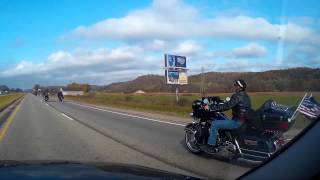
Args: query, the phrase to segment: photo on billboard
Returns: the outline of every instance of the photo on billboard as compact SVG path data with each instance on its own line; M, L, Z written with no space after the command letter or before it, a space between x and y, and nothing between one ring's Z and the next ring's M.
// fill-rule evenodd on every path
M179 82L177 82L181 85L186 84L188 84L188 79L187 72L185 71L180 71L179 74Z
M167 64L169 68L174 68L176 63L175 64L176 60L175 62L175 57L171 55L168 55L167 58Z
M186 68L186 57L182 56L175 56L175 67L182 68Z
M166 61L165 63L167 68L186 68L186 57L182 56L172 55L166 55L165 59Z
M179 71L172 70L168 70L166 74L167 74L167 84L178 84L179 82Z

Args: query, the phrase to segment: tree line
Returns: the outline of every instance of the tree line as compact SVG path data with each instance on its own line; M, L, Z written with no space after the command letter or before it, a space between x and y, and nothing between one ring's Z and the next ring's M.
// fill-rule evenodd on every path
M189 76L188 85L180 86L180 91L190 93L199 93L201 85L203 86L206 93L227 92L231 92L231 88L235 79L243 79L248 83L247 90L251 92L270 92L293 91L320 91L320 69L304 68L292 68L294 69L275 70L260 72L208 72L204 74L205 80L205 84L201 84L201 74ZM154 75L144 75L146 76L141 76L132 81L111 84L102 88L105 92L116 92L131 93L140 90L148 92L175 92L175 85L166 85L165 78L164 76Z

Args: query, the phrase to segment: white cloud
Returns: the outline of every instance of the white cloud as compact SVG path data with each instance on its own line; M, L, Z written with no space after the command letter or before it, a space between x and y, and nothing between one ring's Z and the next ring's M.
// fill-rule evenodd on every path
M24 61L9 69L0 72L0 81L15 87L31 87L33 84L38 83L45 85L60 85L70 83L71 81L101 85L109 84L110 83L134 79L138 76L146 74L158 74L163 72L162 64L163 60L163 55L159 58L143 52L143 48L126 46L112 49L97 49L91 50L77 49L71 52L65 51L58 51L51 54L48 57L43 63L33 63L30 61Z
M165 51L163 50L168 49L169 44L165 41L156 39L155 40L143 42L143 43L139 45L142 47L146 50L155 51Z
M197 12L193 7L186 5L179 1L162 1L154 1L152 5L149 9L139 10L134 11L130 13L126 16L122 18L110 18L96 23L96 24L89 26L78 26L74 31L75 36L81 36L89 38L99 38L103 37L115 39L123 39L127 40L138 39L163 39L172 38L172 35L177 36L181 36L181 32L184 32L176 29L176 25L171 23L177 23L183 25L186 19L192 19L196 16ZM183 14L181 11L177 11L177 9L183 9ZM170 18L170 21L167 19Z
M173 49L173 53L176 54L188 56L195 55L198 53L202 50L202 46L194 42L190 41L186 41L181 43L177 45L177 47Z
M267 55L267 49L263 46L257 43L253 42L252 42L248 44L247 45L230 49L217 50L211 53L207 53L206 57L209 58L215 59L216 58L236 58L234 59L244 58L248 59L249 58L256 58L263 57Z
M59 63L57 62L65 63L62 61L72 61L74 60L72 55L70 53L63 51L59 51L57 52L52 54L48 57L48 61L54 63Z
M39 63L33 63L30 61L23 61L12 68L4 71L0 73L0 76L5 77L28 75L59 74L67 75L71 76L73 72L74 73L83 72L85 71L90 72L95 72L104 71L109 72L119 70L138 69L142 67L140 63L145 63L145 67L144 65L143 68L149 68L151 63L150 60L146 54L142 55L142 49L137 47L131 47L127 46L119 48L109 49L104 48L92 50L87 50L79 49L72 52L60 51L55 52L49 55L46 61Z
M251 43L246 46L237 48L234 48L232 51L232 56L239 58L243 58L260 57L265 56L267 53L267 49L264 47L256 43Z
M277 42L279 40L292 43L300 43L300 42L320 44L320 38L316 31L310 28L293 23L281 24L274 24L261 17L253 17L240 15L224 17L219 16L211 18L204 18L200 16L198 10L193 7L186 4L181 1L169 1L155 0L150 8L134 11L123 17L119 18L109 18L88 26L78 26L73 32L74 36L83 37L91 39L100 38L135 41L161 39L165 39L169 40L182 38L203 37L236 38L250 40L263 40Z

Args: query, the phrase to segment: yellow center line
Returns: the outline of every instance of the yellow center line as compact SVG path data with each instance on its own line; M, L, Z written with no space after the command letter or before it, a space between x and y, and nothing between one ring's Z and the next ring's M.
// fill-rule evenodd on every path
M17 113L19 110L24 99L22 99L19 104L12 113L9 117L7 121L4 126L0 132L0 143L1 143L3 139L5 136L5 135L9 128L15 118Z

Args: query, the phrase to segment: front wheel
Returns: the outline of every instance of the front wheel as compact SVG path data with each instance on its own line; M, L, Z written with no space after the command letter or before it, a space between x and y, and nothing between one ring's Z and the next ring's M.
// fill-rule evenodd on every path
M194 133L191 131L186 131L185 134L185 144L188 150L193 153L196 154L198 154L202 152L198 146L196 144L195 133Z

